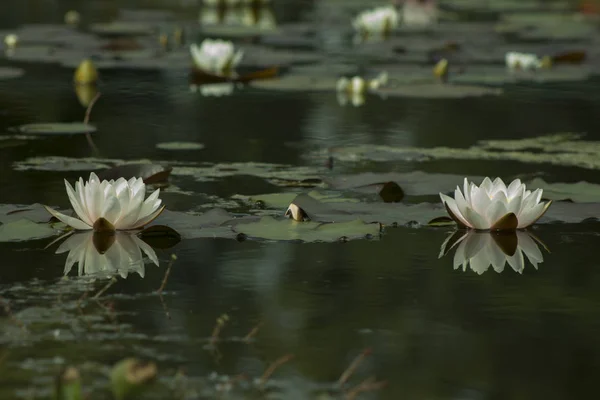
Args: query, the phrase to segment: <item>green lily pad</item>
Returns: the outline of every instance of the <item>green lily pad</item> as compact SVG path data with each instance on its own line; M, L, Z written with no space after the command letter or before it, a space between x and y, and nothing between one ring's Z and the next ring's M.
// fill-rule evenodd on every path
M191 142L163 142L156 145L157 148L163 150L172 150L176 151L183 150L200 150L206 147L201 143Z
M407 173L364 173L352 175L341 175L329 179L325 179L324 182L329 188L339 190L355 190L362 191L377 183L384 182L395 182L400 185L406 194L410 196L431 195L436 195L441 192L444 193L454 190L462 181L465 177L464 175L446 174L428 173L420 171L415 171ZM484 177L470 175L466 177L473 181L482 181Z
M545 163L554 165L573 166L590 169L600 169L600 143L592 141L574 140L579 136L571 134L557 134L528 139L483 141L469 148L454 148L444 147L422 148L406 146L372 145L342 146L329 149L316 151L309 156L314 157L332 157L337 160L348 162L359 162L364 160L385 162L402 160L415 162L440 159L489 160L516 161L526 163L541 164Z
M158 25L140 21L116 21L108 23L99 23L90 25L90 30L96 34L110 36L140 36L151 35L157 32L157 26Z
M592 71L589 67L577 65L561 65L555 67L531 71L511 70L504 66L478 66L468 67L465 72L459 75L450 75L450 81L459 84L474 84L497 85L521 83L574 82L586 80L591 76Z
M217 178L240 175L247 175L259 177L267 180L271 183L281 186L300 186L303 181L312 186L316 186L321 182L319 170L315 167L303 166L294 166L279 164L275 164L251 162L243 163L222 163L206 166L175 166L172 175L192 176L196 181L213 181Z
M250 83L250 86L260 89L269 90L298 91L329 91L334 93L336 86L337 78L332 76L328 77L322 77L303 75L285 75L274 79L257 81Z
M164 166L159 164L143 163L132 163L115 166L115 167L103 170L97 172L97 176L102 180L116 180L122 177L127 179L142 177L145 184L152 184L166 182L172 170L172 167Z
M11 129L21 133L31 135L65 135L86 134L96 132L97 128L93 125L79 122L73 122L69 123L42 123L26 124Z
M265 216L258 222L240 225L233 227L235 231L243 234L251 238L279 241L325 242L333 242L341 240L349 240L378 237L381 229L379 223L365 223L358 219L350 221L338 223L322 223L310 221L306 222L298 222L291 219L276 219L269 216Z
M543 10L564 11L568 10L572 7L568 2L562 1L543 2L535 0L496 0L492 1L470 0L441 0L440 5L446 8L463 11L490 12L504 12L508 13L532 11L538 12Z
M493 96L497 96L502 94L502 90L497 88L493 88L482 86L452 84L432 83L423 83L421 84L413 84L393 86L387 86L377 90L379 94L392 97L438 98L461 98L470 97Z
M0 205L0 223L5 224L24 219L37 223L46 223L50 221L52 217L44 207L41 204L37 203L32 205L1 204Z
M59 232L50 226L51 225L40 223L36 223L28 219L23 218L0 225L0 242L24 241L42 239L56 235Z
M518 35L521 39L538 40L573 40L588 39L596 34L596 27L586 17L579 13L533 12L527 13L515 13L503 15L500 22L496 26L496 31L502 33L513 33Z
M543 198L554 200L569 200L580 203L585 202L600 202L600 185L583 181L572 183L548 183L540 178L536 178L527 183L528 187L543 189Z
M286 209L292 201L298 196L298 192L283 192L281 193L274 193L248 196L236 195L231 198L239 199L252 204L253 205L259 205L262 207L278 209ZM344 202L348 201L353 202L358 202L358 199L352 199L341 197L341 193L323 193L316 191L312 191L307 194L313 198L326 203Z

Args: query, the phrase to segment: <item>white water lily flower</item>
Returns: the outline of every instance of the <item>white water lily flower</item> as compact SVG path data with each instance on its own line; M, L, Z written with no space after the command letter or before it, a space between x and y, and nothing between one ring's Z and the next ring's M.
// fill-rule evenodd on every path
M382 35L387 33L398 26L399 14L395 7L391 6L387 6L383 7L378 7L371 10L368 10L361 13L353 20L352 24L356 31L366 34L378 34Z
M538 69L543 66L542 60L538 56L534 54L521 53L517 52L507 52L505 58L506 66L511 69L518 69L529 70Z
M89 180L84 184L82 177L75 183L75 190L65 179L65 184L68 196L73 208L79 219L65 215L51 208L45 207L50 213L64 223L78 230L92 230L96 222L103 218L118 230L138 229L153 221L164 209L159 198L160 189L155 190L144 202L145 192L145 185L142 178L132 178L128 180L121 178L115 181L100 180L96 174L92 172Z
M190 52L196 67L204 71L220 75L231 73L241 60L244 53L240 50L236 51L232 42L218 39L214 40L206 39L199 46L195 44L190 45Z
M519 179L515 180L507 187L500 177L492 181L486 177L480 186L468 182L466 177L464 181L464 195L458 186L453 199L445 194L440 193L440 197L450 215L459 225L478 230L500 230L523 229L535 223L546 211L552 202L541 203L542 189L538 189L533 192L529 191Z
M503 271L507 262L515 272L522 273L525 267L525 259L526 257L536 270L539 264L543 262L543 255L538 245L528 232L518 231L506 236L504 234L498 235L492 233L468 231L451 247L458 246L455 253L453 262L455 270L461 267L464 272L468 268L480 275L487 271L490 265L498 273ZM513 243L509 246L502 245L502 241ZM446 247L447 241L442 245L442 249Z
M412 26L425 26L437 23L439 11L436 2L431 0L405 0L401 10L401 18L403 25Z
M350 79L343 77L339 79L336 85L337 92L345 92L349 94L359 94L364 93L367 87L367 82L363 78L358 76L355 76Z
M78 264L78 275L100 275L110 277L118 273L125 279L129 272L136 272L143 278L145 274L145 268L144 253L155 265L159 266L159 262L155 252L150 246L133 234L118 232L114 234L114 242L103 252L98 251L94 243L94 232L75 233L63 242L56 251L56 255L69 251L65 264L64 272L66 276L77 262Z

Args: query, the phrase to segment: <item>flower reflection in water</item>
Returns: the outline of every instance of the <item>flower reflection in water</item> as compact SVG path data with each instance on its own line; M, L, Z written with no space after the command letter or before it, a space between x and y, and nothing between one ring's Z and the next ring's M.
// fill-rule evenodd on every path
M507 262L515 272L522 273L525 267L525 259L526 257L536 270L538 265L543 262L543 255L538 245L548 250L540 240L528 232L524 231L519 231L507 233L500 233L478 232L471 230L467 231L457 231L450 235L442 244L439 257L446 255L452 248L456 247L454 258L454 269L458 269L461 265L464 272L468 267L479 275L487 271L490 265L499 273L503 271Z
M136 272L143 278L145 273L145 265L144 254L148 257L150 261L158 266L159 262L155 252L151 247L134 234L123 232L117 232L113 234L106 234L90 232L75 233L65 240L56 251L56 255L69 252L65 264L64 275L68 274L75 263L78 263L78 275L96 275L100 277L111 277L117 273L125 279L129 272Z

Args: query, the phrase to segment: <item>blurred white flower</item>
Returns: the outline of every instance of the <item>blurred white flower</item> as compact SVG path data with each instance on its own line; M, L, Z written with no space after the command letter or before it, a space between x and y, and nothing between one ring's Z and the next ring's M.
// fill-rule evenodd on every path
M17 35L15 34L9 34L4 37L4 42L5 46L9 49L11 49L15 48L18 43L19 39Z
M451 234L442 245L440 257L449 252L449 250L457 246L453 259L454 269L461 267L464 272L468 267L478 274L483 274L491 266L498 273L502 272L507 262L515 272L522 273L525 267L525 256L536 270L539 264L543 262L543 255L536 241L528 232L518 231L507 234L499 234L483 232L468 231L447 249L448 243L456 233Z
M50 213L61 221L77 230L90 230L95 228L95 224L102 219L109 223L117 230L127 230L140 228L154 220L164 209L159 198L160 189L155 190L144 202L145 192L145 185L142 178L132 178L128 181L123 178L117 180L101 181L96 174L92 172L89 181L84 184L82 177L75 183L75 190L65 179L65 185L69 199L79 219L65 215L49 207L45 207Z
M542 68L550 66L550 60L548 57L540 58L534 54L514 52L507 52L505 58L506 66L511 69L533 70Z
M104 277L111 277L118 274L125 279L129 272L136 272L143 278L145 274L144 255L148 257L151 262L159 267L159 262L155 252L150 246L133 234L121 232L117 232L113 235L109 236L92 232L75 233L65 240L56 251L56 255L69 252L65 263L64 274L67 275L75 264L78 263L78 275L96 275ZM106 248L97 249L97 241L109 239L113 242L108 244Z
M540 202L543 190L539 188L533 192L529 191L519 179L514 180L508 187L499 177L492 182L487 176L479 187L465 178L464 182L464 194L457 185L454 199L440 192L441 199L451 217L460 225L477 230L500 230L523 229L535 223L549 208L551 201L546 203Z
M190 47L190 52L197 68L204 71L219 75L228 74L232 73L243 57L243 53L240 49L236 51L232 42L218 39L217 40L205 39L200 46L193 44Z
M401 9L401 20L403 25L412 26L425 26L433 24L437 22L439 10L438 10L436 2L431 0L405 0Z
M399 14L395 7L391 6L387 6L383 7L379 7L359 13L352 22L354 29L360 33L366 35L385 35L398 26Z

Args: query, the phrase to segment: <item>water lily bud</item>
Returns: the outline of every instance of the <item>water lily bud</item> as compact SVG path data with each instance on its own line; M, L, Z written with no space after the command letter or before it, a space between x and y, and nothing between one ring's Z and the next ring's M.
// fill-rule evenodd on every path
M80 84L79 85L75 85L75 89L76 95L81 105L85 108L87 108L98 93L98 90L95 84Z
M65 24L73 26L76 26L80 24L81 18L80 13L74 10L70 10L65 14L64 19Z
M65 367L56 378L53 400L82 400L83 398L81 388L81 380L79 372L75 367Z
M443 82L447 81L448 77L449 64L447 59L441 59L434 67L433 72L434 76L438 79Z
M113 368L110 379L112 392L116 400L123 400L132 399L139 395L147 389L157 376L157 368L155 363L151 362L145 362L132 358L127 358L117 363Z
M540 68L551 68L552 66L552 58L549 56L544 56L540 61Z
M174 41L177 46L180 46L184 44L184 33L183 28L179 27L176 27L173 34Z
M164 50L168 50L168 35L163 33L159 37L159 43L162 49Z
M9 34L4 37L4 44L9 48L15 48L18 43L19 39L17 35L15 34Z
M285 216L299 222L310 220L306 212L295 204L293 202L288 208L286 211Z
M74 79L77 84L90 84L95 83L98 79L98 73L96 68L93 63L90 59L84 59L81 63L75 72Z

